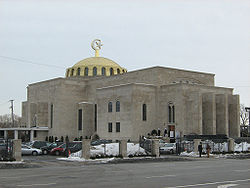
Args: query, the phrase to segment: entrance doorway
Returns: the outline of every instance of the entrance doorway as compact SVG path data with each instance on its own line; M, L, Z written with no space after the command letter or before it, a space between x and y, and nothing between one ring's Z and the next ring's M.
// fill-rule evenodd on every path
M174 143L175 141L175 125L168 125L168 131L169 129L168 136L170 139L170 143Z

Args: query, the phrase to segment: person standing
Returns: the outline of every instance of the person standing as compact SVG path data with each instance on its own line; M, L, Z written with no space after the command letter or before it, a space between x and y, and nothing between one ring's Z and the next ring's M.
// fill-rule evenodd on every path
M166 137L167 133L167 128L165 128L164 131L164 137Z
M208 159L210 155L210 151L211 149L209 145L210 144L207 144L206 148L207 154Z
M201 157L202 151L202 142L200 142L199 146L198 144L199 157Z
M161 132L160 128L158 128L157 134L159 137Z

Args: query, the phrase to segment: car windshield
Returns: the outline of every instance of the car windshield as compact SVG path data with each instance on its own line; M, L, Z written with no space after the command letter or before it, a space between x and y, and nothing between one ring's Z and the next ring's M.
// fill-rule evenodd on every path
M66 144L63 144L58 147L60 148L66 148Z
M165 147L173 147L174 145L174 143L169 143L165 144Z
M31 148L25 145L22 145L22 148L29 149Z
M55 143L53 143L48 146L50 147L57 147L57 144Z

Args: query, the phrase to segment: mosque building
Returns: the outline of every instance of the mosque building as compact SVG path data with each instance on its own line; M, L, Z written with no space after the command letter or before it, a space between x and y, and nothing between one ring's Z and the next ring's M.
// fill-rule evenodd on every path
M239 137L239 96L233 94L233 88L218 87L214 85L214 74L185 70L157 66L128 72L127 69L122 67L118 64L110 59L98 56L102 45L100 40L97 39L92 42L92 47L95 51L95 57L85 58L66 70L65 78L57 78L45 81L29 84L27 88L27 101L22 103L22 128L30 131L30 138L36 140L45 140L45 138L51 136L59 138L68 136L70 140L81 137L84 138L97 135L102 139L120 140L123 139L134 141L138 141L140 136L151 134L153 130L161 130L162 134L166 129L169 137L173 138L180 136L195 134L200 135L209 135L224 134L230 137Z

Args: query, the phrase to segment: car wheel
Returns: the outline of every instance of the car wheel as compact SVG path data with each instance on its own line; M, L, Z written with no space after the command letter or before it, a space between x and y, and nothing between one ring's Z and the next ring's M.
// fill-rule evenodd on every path
M169 151L172 153L170 154L174 154L174 150Z
M55 153L56 156L59 156L60 154L59 150L58 152L57 150Z
M37 151L33 151L32 154L33 156L37 156L38 154L38 152Z
M48 154L48 151L47 150L43 150L43 154L46 155Z

